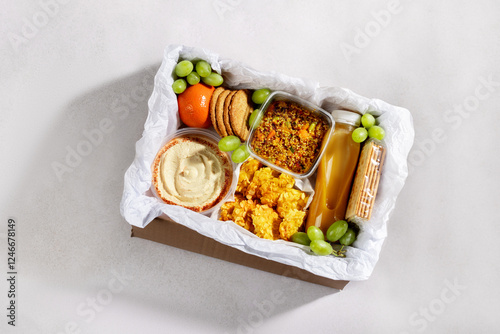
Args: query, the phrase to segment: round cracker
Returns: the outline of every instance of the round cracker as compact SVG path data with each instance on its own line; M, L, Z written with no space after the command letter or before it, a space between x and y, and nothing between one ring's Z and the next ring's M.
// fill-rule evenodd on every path
M220 93L217 99L215 110L216 122L218 128L220 132L221 137L223 137L228 136L228 132L227 132L223 121L223 117L224 103L227 97L232 91L230 90L224 90L224 91Z
M234 132L231 125L230 120L230 113L231 103L233 98L238 91L232 91L226 98L224 104L223 119L226 131L227 131L228 135L234 135Z
M229 109L229 117L233 133L237 136L244 142L248 137L249 133L248 119L253 110L251 99L250 91L246 90L238 90L231 100L231 105Z
M219 87L214 90L214 91L211 98L209 106L209 112L212 124L216 132L222 137L222 134L220 130L217 125L216 118L216 106L219 95L225 90L223 87Z

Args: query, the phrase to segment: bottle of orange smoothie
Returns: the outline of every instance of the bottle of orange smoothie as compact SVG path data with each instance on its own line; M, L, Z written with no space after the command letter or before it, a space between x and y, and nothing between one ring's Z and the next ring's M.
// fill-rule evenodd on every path
M325 233L331 224L338 220L344 220L353 179L355 173L360 151L360 144L353 141L352 136L352 132L359 126L361 115L353 112L342 110L335 110L331 113L335 121L335 127L318 167L316 180L314 197L310 206L306 227L313 226L317 226Z

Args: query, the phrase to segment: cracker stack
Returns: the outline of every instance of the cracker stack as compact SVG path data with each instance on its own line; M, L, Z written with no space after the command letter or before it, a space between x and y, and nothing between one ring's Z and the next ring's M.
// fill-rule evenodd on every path
M346 212L346 219L352 221L357 219L370 220L377 192L381 174L381 170L385 156L385 148L381 145L372 140L365 143L362 149L356 173L351 191L350 197Z
M219 86L213 93L211 98L209 107L212 124L216 132L222 137L233 135L238 136L243 142L247 139L249 134L248 119L253 110L250 91L246 90L229 90Z

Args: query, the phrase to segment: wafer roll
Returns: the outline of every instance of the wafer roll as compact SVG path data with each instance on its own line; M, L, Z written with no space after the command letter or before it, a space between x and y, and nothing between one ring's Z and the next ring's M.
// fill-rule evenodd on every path
M370 140L363 145L351 192L346 212L346 219L355 222L359 219L370 220L373 209L381 174L381 170L385 156L385 148L374 140Z

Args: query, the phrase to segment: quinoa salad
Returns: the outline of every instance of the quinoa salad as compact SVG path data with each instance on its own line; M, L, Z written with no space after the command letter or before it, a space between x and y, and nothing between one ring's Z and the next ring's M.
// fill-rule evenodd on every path
M316 159L320 152L322 140L329 129L329 125L324 118L308 110L296 103L291 101L273 101L265 113L251 141L252 148L256 154L278 166L295 173L305 173L313 166Z

